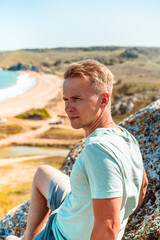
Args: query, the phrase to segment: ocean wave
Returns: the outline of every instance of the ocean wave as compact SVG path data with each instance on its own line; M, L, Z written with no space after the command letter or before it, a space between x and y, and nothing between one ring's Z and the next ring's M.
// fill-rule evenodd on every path
M3 101L10 98L23 94L35 86L36 82L36 80L35 78L31 78L30 79L29 74L23 73L19 73L19 77L18 75L16 83L14 86L8 88L2 89L0 89L0 101Z

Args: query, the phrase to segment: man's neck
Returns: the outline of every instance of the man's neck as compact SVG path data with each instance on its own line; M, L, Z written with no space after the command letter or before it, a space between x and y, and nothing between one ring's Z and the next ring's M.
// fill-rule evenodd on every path
M107 112L105 111L101 113L95 120L95 121L90 124L90 126L88 126L85 128L84 129L86 136L86 137L98 128L118 128L116 124L114 122L111 116L110 112Z

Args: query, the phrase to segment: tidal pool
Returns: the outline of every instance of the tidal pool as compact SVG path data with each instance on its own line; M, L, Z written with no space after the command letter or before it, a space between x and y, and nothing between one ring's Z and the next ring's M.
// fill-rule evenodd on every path
M61 149L46 147L38 147L20 146L9 146L7 147L1 147L0 150L0 158L6 158L11 157L9 158L16 157L26 156L33 155L45 155L49 154L54 155L52 154L58 155L62 155L62 154L66 155L70 152L69 151L68 149Z

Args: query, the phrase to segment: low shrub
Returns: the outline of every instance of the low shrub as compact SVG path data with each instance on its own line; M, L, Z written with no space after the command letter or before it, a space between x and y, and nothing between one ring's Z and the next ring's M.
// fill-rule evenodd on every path
M22 119L29 119L38 120L42 120L48 118L50 118L50 114L48 112L45 108L41 108L37 109L31 109L31 110L17 116L15 117Z

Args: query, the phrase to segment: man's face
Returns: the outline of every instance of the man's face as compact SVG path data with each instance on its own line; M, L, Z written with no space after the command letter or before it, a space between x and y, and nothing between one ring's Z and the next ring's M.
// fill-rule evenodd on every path
M72 127L76 129L83 128L86 130L91 126L92 126L98 117L100 113L100 96L96 95L90 83L91 82L86 81L82 78L71 78L66 80L65 79L63 86L63 98L65 102L65 110L70 120Z

